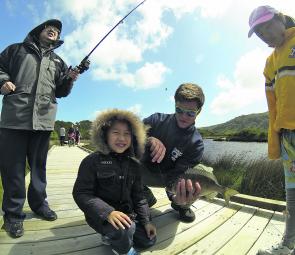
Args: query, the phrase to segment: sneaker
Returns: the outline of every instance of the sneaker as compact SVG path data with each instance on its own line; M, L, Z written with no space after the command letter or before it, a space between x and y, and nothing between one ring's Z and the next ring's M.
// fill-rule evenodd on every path
M179 217L181 221L189 223L194 221L195 219L195 213L189 208L183 208L180 206L173 203L171 203L171 207L175 210L179 212Z
M53 221L57 219L57 214L52 210L48 207L47 208L43 208L33 212L35 212L35 214L36 214L43 219L49 221Z
M289 255L293 254L291 249L281 243L274 246L273 246L270 248L263 250L259 250L257 253L257 255Z
M14 238L18 238L22 236L23 236L24 232L23 225L23 221L19 221L11 222L7 219L4 216L4 223L2 228L12 237Z
M128 252L128 253L125 254L121 254L116 251L112 249L112 252L116 255L140 255L140 253L136 251L132 246L131 248Z
M101 240L102 244L106 245L110 245L110 238L105 235L101 235Z

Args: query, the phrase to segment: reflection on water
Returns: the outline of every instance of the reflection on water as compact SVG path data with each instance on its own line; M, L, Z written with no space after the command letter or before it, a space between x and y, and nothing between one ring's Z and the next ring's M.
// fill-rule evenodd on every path
M214 141L211 139L204 139L205 150L204 153L204 157L213 160L225 154L230 155L242 155L244 158L255 159L263 157L263 158L267 157L267 143L247 142L234 142L218 141Z

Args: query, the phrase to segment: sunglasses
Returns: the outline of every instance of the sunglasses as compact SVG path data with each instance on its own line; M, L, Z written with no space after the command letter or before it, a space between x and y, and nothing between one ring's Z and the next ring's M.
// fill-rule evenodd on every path
M45 28L46 30L50 30L58 34L60 34L60 30L57 28L53 26L46 26Z
M196 117L200 110L199 109L195 110L190 110L184 109L178 106L175 107L175 112L179 114L185 114L190 117Z

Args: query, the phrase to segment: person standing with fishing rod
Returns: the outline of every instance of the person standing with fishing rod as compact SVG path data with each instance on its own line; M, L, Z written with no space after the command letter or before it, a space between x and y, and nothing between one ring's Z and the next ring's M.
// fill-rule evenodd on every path
M30 31L23 42L10 45L0 54L0 91L3 98L0 125L0 162L1 176L4 190L2 208L4 215L4 228L13 239L24 235L23 222L26 215L23 211L23 207L26 197L25 176L26 160L30 167L30 182L27 193L28 203L32 211L44 220L53 221L57 219L56 213L50 209L47 199L46 188L46 162L51 132L54 128L57 106L56 98L65 97L69 95L73 86L79 75L77 70L68 69L66 63L53 51L64 43L60 38L62 27L62 21L55 19L50 19L37 26Z

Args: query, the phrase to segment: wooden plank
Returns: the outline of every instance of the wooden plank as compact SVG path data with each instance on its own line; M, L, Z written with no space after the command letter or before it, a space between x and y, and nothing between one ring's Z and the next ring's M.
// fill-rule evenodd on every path
M71 254L75 251L78 255L77 251L91 248L98 246L102 247L102 250L109 250L109 247L102 246L99 234L91 234L85 236L55 240L47 240L45 237L41 242L26 243L12 244L14 245L8 244L1 244L1 254L18 255L51 255L64 254L66 253ZM105 253L91 253L94 254L107 254ZM93 244L97 244L94 247Z
M60 227L56 228L52 228L45 230L35 229L37 230L29 230L25 229L25 235L19 238L11 238L4 232L0 232L0 244L12 244L23 243L21 244L30 243L35 243L35 245L39 245L39 243L44 241L44 240L48 241L68 239L69 238L79 237L96 233L94 230L87 225L81 225L73 226L61 225Z
M282 239L284 233L285 227L285 217L282 213L276 212L272 217L263 232L259 237L259 238L247 254L248 255L256 255L258 250L261 249L265 248L269 248L273 245L280 242Z
M159 236L159 240L155 246L140 254L149 254L158 255L178 254L206 236L234 215L242 206L236 204L232 204L227 208L223 208L215 212L210 215L199 221L200 214L199 213L195 221L196 222L186 224L178 221L178 224L170 224L158 230ZM205 213L210 213L210 211L206 209ZM166 236L163 241L163 236Z
M245 254L249 251L268 223L274 212L263 210L265 209L259 209L246 225L228 242L217 252L214 254L219 255L237 255L237 254L241 255Z
M244 194L237 194L231 198L231 200L236 202L253 206L263 208L269 210L278 211L282 211L286 210L286 202L277 200L269 199L258 197L256 197Z
M80 209L76 208L76 209L69 210L59 211L57 213L59 219L66 218L78 217L79 216L84 217L84 215L82 211ZM34 213L30 211L23 211L26 213L26 217L25 220L28 221L40 221L43 219L38 218L38 216Z
M75 217L58 219L55 221L46 221L42 220L38 221L24 221L24 227L25 231L35 231L53 229L67 227L76 226L87 225L83 216L77 216ZM2 228L0 231L0 234L6 234L6 233Z
M245 206L235 214L227 221L219 227L216 230L193 245L179 254L183 255L200 254L207 254L205 255L213 254L226 244L230 239L232 239L234 235L238 233L249 220L253 215L256 212L257 208L253 207Z

